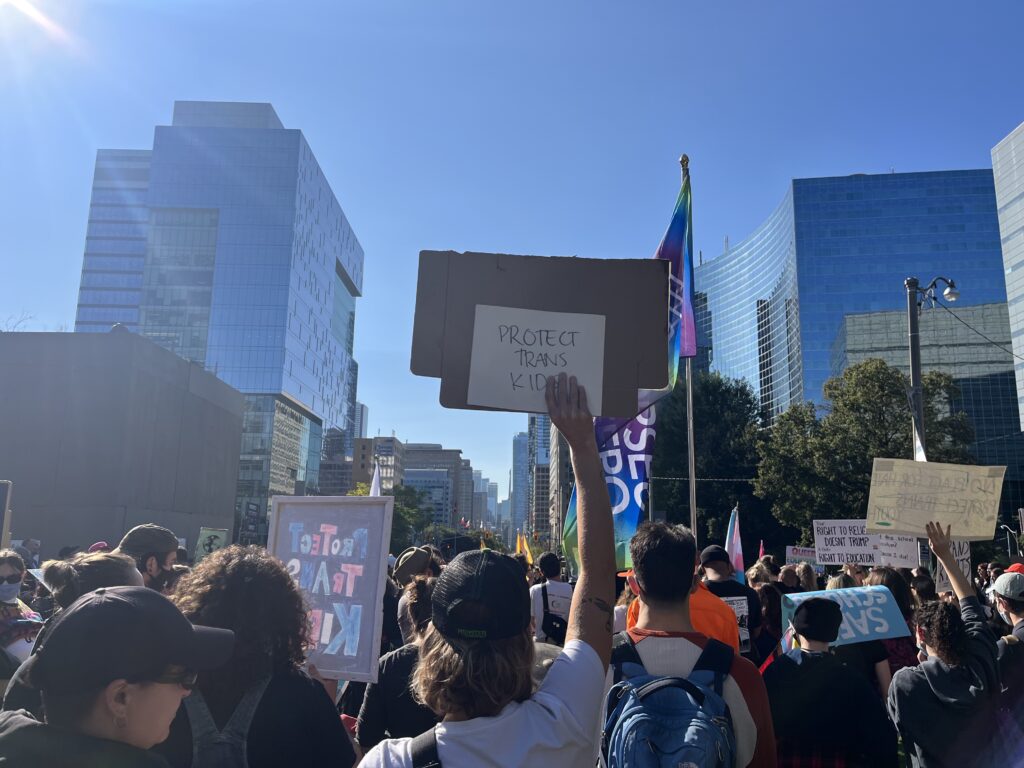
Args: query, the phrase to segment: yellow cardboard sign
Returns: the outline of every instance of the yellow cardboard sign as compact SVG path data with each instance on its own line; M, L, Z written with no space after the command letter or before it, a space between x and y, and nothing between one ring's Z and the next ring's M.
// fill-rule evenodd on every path
M990 540L995 533L1005 467L975 466L876 458L874 462L865 528L870 532L926 536L926 522L935 521L951 528L952 536L967 540Z

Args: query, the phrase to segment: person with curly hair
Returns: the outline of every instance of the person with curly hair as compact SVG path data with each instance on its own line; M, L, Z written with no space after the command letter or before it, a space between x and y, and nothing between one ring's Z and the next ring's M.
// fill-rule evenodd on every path
M950 531L930 522L927 528L930 547L947 572L960 607L941 601L925 603L918 608L915 618L915 637L923 658L919 666L900 669L893 677L888 696L888 710L901 735L913 768L942 768L948 766L1013 764L988 752L994 746L998 749L997 710L1001 690L996 639L989 628L973 586L960 569L950 547Z
M157 748L173 768L201 768L230 764L240 756L250 768L339 766L346 768L355 764L355 753L331 699L322 684L310 678L303 670L306 649L310 644L307 610L300 591L282 562L260 547L235 545L211 553L183 577L171 599L194 625L233 630L236 639L235 652L227 664L199 675L193 695L186 699L172 725L169 739Z

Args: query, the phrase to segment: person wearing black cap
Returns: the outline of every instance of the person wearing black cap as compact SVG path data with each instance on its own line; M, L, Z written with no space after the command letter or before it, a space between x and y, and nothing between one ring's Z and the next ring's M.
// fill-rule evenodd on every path
M414 739L385 740L369 751L360 768L409 768L420 765L519 767L556 765L560 768L592 768L597 758L597 736L605 673L610 655L614 596L615 557L610 499L601 469L593 425L583 389L563 375L548 382L546 397L551 420L569 444L577 486L580 574L573 597L565 646L535 693L532 678L534 652L529 595L521 567L512 558L487 549L461 553L439 576L432 597L432 624L422 642L412 685L419 699L444 719L439 725Z
M762 607L757 593L751 588L737 580L734 569L724 548L718 545L710 545L701 552L700 562L704 572L705 585L711 593L724 600L736 614L739 627L741 654L756 665L760 663L760 657L755 642L761 632L762 616Z
M34 655L26 663L29 683L40 690L46 715L45 724L20 711L0 713L0 764L70 768L74 766L103 766L107 768L159 767L167 764L159 757L146 751L167 738L171 721L196 680L196 672L224 664L233 652L234 634L228 630L194 627L166 597L143 587L102 588L84 596L58 616Z
M829 653L829 645L836 640L842 620L841 608L836 602L823 598L812 598L799 603L792 622L798 647L775 659L764 671L763 676L768 692L777 743L779 766L834 765L894 768L898 765L897 739L895 730L878 698L865 679ZM843 703L841 712L835 712L836 701Z
M173 532L161 526L146 523L135 527L125 534L115 551L132 557L135 561L146 586L162 592L173 577L173 567L177 559L178 541Z

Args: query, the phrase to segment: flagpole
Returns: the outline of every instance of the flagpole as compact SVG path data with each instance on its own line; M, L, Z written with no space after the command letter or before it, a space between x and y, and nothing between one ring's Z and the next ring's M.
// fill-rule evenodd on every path
M690 526L699 550L699 540L697 524L695 453L694 421L693 412L692 357L685 357L685 364L687 411L688 462L689 480ZM682 180L684 184L689 174L689 157L684 153L680 158Z

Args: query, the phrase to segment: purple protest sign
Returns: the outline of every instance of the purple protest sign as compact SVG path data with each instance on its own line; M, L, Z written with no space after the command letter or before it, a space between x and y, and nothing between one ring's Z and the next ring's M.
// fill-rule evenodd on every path
M377 678L382 621L382 606L394 500L391 496L307 497L276 496L272 500L268 550L282 561L302 592L310 610L311 637L315 643L307 658L325 678L375 683Z

